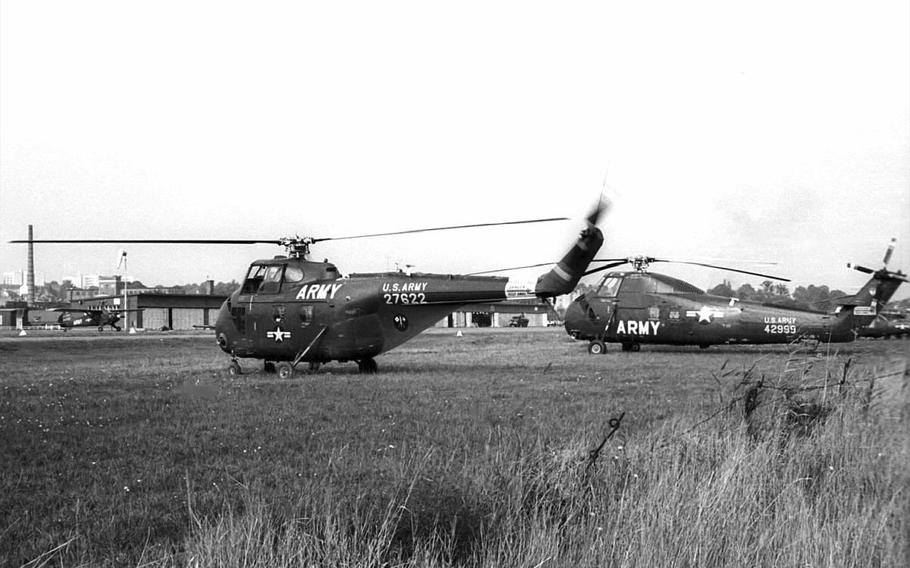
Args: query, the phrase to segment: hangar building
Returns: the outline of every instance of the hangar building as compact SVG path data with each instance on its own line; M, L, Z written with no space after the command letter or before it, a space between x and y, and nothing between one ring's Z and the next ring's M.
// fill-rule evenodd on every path
M128 327L132 327L156 330L165 328L173 330L187 330L214 325L218 310L227 298L223 296L202 294L164 294L139 290L127 292L125 309L138 309L142 311L130 312L124 320L130 322L122 324ZM102 296L73 301L71 306L75 308L83 307L92 309L113 308L124 308L124 296Z

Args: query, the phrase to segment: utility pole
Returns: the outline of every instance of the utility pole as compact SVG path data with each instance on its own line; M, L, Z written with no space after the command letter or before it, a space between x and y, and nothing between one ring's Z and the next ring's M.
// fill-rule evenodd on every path
M26 281L26 295L27 305L33 305L35 301L35 281L34 258L33 227L30 223L28 226L28 263Z

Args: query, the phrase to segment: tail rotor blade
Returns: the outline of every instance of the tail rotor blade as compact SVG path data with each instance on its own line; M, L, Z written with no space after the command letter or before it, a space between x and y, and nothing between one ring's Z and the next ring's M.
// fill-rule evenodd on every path
M587 226L596 226L603 215L609 209L609 199L608 201L602 193L597 204L591 212L586 218Z
M887 249L883 259L883 263L886 267L889 262L893 252L896 242L896 238L892 238L890 243Z
M860 272L868 274L872 274L875 273L875 270L869 268L864 266L851 264L852 263L848 263L847 266L848 268L852 268Z

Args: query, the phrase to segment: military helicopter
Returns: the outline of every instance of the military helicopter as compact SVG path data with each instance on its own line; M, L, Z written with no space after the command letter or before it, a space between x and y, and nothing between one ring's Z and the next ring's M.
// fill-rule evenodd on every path
M220 308L214 328L218 346L231 357L228 373L241 374L240 358L263 359L265 370L286 378L292 376L297 366L306 361L313 370L323 363L356 361L362 373L375 373L378 368L375 357L402 344L464 305L522 298L550 298L571 292L585 273L604 240L596 224L605 207L602 201L586 219L586 226L571 248L552 269L540 276L534 287L499 276L436 274L397 272L368 273L344 275L333 263L307 260L312 245L329 240L355 239L479 227L562 221L567 218L554 218L453 226L341 237L297 237L269 240L51 240L11 241L22 243L125 243L152 244L273 244L286 247L286 254L252 262L240 288L233 292Z
M813 312L710 295L687 282L662 274L646 271L652 263L674 262L738 272L783 281L789 280L775 276L692 261L676 261L643 256L593 260L608 263L585 273L592 274L627 264L632 264L632 271L606 273L594 290L583 294L571 303L565 314L565 329L575 339L589 341L588 350L591 354L604 354L607 342L620 342L623 351L639 351L642 344L695 345L704 348L717 344L768 344L810 340L822 342L849 342L856 338L858 329L871 323L880 307L885 305L902 282L908 282L908 277L900 271L891 273L887 268L894 246L893 239L883 259L884 266L879 271L857 265L852 268L872 276L857 294L839 300L835 313Z
M114 331L121 331L121 327L117 325L122 319L122 314L127 312L142 311L141 309L115 309L111 308L93 309L69 308L52 308L47 311L60 312L59 318L56 323L65 331L71 328L78 327L97 327L98 331L103 331L106 326L110 326Z

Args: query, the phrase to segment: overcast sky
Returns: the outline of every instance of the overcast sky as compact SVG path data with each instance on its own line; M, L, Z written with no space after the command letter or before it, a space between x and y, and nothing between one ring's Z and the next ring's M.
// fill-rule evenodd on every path
M844 267L848 260L878 268L890 237L900 239L890 267L910 270L910 5L905 0L849 2L318 2L55 2L3 0L0 14L0 272L25 268L26 248L5 241L25 237L31 223L37 238L276 238L296 234L321 237L550 216L571 216L573 222L524 228L510 227L320 244L312 256L332 259L344 273L386 270L398 259L427 272L462 272L556 260L565 250L606 183L614 205L601 224L607 238L601 256L649 255L775 261L777 266L752 266L794 279L854 291L866 278ZM128 273L148 284L240 279L250 260L283 252L271 246L128 246ZM113 274L119 246L40 246L36 249L37 270L56 280L75 274ZM707 288L727 276L736 284L761 281L715 271L661 266L661 270Z

